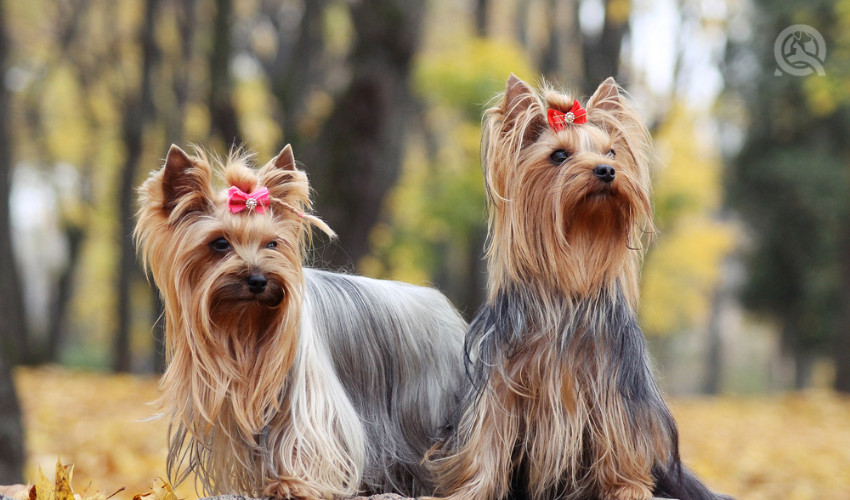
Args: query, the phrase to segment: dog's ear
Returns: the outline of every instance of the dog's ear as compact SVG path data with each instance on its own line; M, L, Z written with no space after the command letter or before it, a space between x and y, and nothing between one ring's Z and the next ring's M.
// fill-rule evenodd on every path
M195 212L205 212L210 209L212 201L212 194L210 184L211 171L207 162L200 158L195 158L188 155L176 145L171 145L166 158L165 165L162 171L162 206L165 212L170 215L176 212L183 216Z
M527 84L512 73L511 73L507 81L503 106L503 114L505 122L514 122L534 103L535 99L534 92Z
M529 85L511 73L508 79L502 107L503 125L502 127L506 134L522 133L523 145L536 141L545 128L545 120L544 111L536 94Z
M284 170L288 170L293 171L297 169L296 166L293 152L291 147L288 143L281 151L278 155L273 158L272 161L273 165L279 169Z
M259 175L260 183L268 188L272 198L272 206L284 211L295 215L305 222L319 229L331 237L335 236L334 232L321 219L308 213L311 207L309 196L310 192L309 184L306 173L298 169L291 146L287 144L281 152L260 169Z
M609 77L600 84L588 102L587 109L600 109L610 111L614 111L620 109L622 105L621 98L620 88L613 77Z
M258 173L260 184L268 188L272 197L291 203L302 203L307 202L307 182L306 175L298 169L291 146L287 144L279 153L260 169Z

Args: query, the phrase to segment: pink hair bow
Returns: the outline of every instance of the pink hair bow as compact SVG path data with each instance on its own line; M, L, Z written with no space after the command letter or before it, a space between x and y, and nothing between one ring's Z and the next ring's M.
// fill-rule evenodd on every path
M259 188L249 194L235 186L231 186L228 191L228 207L232 213L237 213L245 209L251 212L256 212L260 214L264 213L269 204L269 190L265 187Z
M587 122L587 111L582 108L578 100L575 100L570 110L565 113L551 108L548 109L547 117L550 125L555 132L559 132L565 128L567 124L583 124Z

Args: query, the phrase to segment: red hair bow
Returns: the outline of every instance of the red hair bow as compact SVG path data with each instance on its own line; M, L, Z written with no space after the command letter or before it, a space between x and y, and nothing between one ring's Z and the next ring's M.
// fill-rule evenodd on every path
M559 132L565 128L567 124L583 124L587 122L587 111L582 108L578 100L575 100L570 110L565 113L551 108L549 108L547 113L549 124L555 132Z
M228 207L232 213L237 213L247 208L249 212L256 212L260 214L264 213L269 204L269 191L266 187L262 187L254 191L249 194L244 192L236 186L231 186L228 191Z

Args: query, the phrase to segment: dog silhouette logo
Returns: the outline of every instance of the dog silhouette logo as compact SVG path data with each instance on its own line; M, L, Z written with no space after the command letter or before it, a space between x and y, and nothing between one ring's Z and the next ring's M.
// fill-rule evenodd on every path
M811 26L803 24L797 24L786 27L777 37L774 46L774 54L778 67L775 71L775 76L781 76L783 72L793 76L806 76L816 73L820 76L825 76L824 64L827 48L823 37L819 31Z

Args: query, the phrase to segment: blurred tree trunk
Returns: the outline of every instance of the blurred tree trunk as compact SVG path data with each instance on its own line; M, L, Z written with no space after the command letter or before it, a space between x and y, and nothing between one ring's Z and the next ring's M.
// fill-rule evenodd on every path
M317 140L313 145L308 163L320 213L337 232L343 252L323 252L323 258L333 267L349 267L369 252L369 234L380 214L386 194L395 184L399 173L407 124L414 106L409 86L409 76L412 60L419 46L421 22L424 16L424 2L408 2L401 0L371 0L352 4L351 9L356 38L350 57L350 63L353 73L350 83L338 99Z
M834 389L843 393L850 393L850 228L846 228L843 232L842 245L840 252L840 269L842 276L839 295L839 311L833 341L832 355L834 362L835 370Z
M519 2L517 6L517 13L515 21L517 42L528 51L529 49L529 39L528 20L529 16L530 2Z
M0 267L0 318L0 329L0 409L0 484L14 484L23 482L23 470L24 454L21 415L10 365L7 346L2 344L8 343L17 351L20 361L27 353L27 327L23 307L23 300L12 248L9 212L9 198L12 167L11 143L9 135L10 99L5 85L0 85ZM8 44L4 3L0 2L0 69L4 75L8 64Z
M233 85L230 66L233 48L232 35L233 4L232 0L215 0L216 10L212 35L212 48L209 61L210 79L210 90L209 105L211 124L211 135L218 135L227 147L243 144L243 139L239 127L238 119L233 100Z
M815 356L810 353L798 349L793 353L795 366L794 390L801 391L811 386L813 381Z
M181 145L185 139L185 121L186 109L190 94L190 72L191 62L194 57L194 46L196 7L197 0L179 0L174 6L179 35L179 61L173 64L172 89L174 96L174 106L169 109L166 118L166 137L168 142ZM216 20L216 25L220 21Z
M782 323L782 345L783 355L790 359L793 370L792 388L795 390L803 390L809 386L813 375L814 361L816 356L811 351L811 347L800 341L801 335L796 326L799 322L796 313L789 312L785 314Z
M11 354L8 358L11 365L30 360L29 331L25 309L22 284L20 279L12 241L12 230L10 216L10 197L13 168L12 146L9 127L11 114L9 93L5 85L0 84L0 319L0 348ZM5 9L0 2L0 69L6 73L9 45L6 29Z
M139 34L142 53L140 84L135 93L129 91L123 117L123 135L125 159L122 169L118 194L119 210L119 237L120 241L118 270L117 311L118 328L116 334L113 353L113 370L117 372L129 371L131 367L130 338L131 328L131 285L138 273L132 236L134 224L134 186L138 164L142 154L144 129L152 113L153 103L151 87L152 71L156 55L155 26L156 13L159 0L146 0L143 25Z
M327 0L315 0L303 3L303 10L294 42L286 36L287 32L283 23L292 21L279 13L279 2L264 2L262 8L267 17L271 19L279 34L277 50L272 61L264 61L264 69L271 82L271 90L277 99L284 140L292 145L297 158L301 153L302 147L308 138L302 137L299 127L307 110L308 97L311 88L319 86L324 78L324 34L323 15Z
M707 329L707 342L705 372L702 387L703 394L714 395L719 394L721 386L723 360L722 356L723 352L722 336L721 331L722 316L727 293L722 282L713 293L709 319Z
M601 34L596 38L585 37L583 41L584 79L583 89L589 96L605 78L612 76L619 78L620 61L621 49L624 37L628 34L629 28L630 3L618 0L604 0L605 18Z
M23 465L25 456L23 442L23 431L20 408L10 367L7 362L4 353L0 350L0 485L18 484L23 482Z
M53 363L58 362L60 357L60 347L68 329L68 309L73 293L75 272L80 262L82 246L86 238L86 226L75 221L65 221L63 231L68 248L68 252L66 264L60 272L54 288L49 311L46 352L44 361Z
M186 109L190 93L190 68L194 55L194 45L196 6L196 0L181 0L174 5L179 34L179 48L180 62L173 65L172 88L174 95L174 106L168 109L165 126L166 142L182 146L185 140L185 123ZM159 374L164 373L166 366L166 347L164 305L159 291L156 286L152 284L152 301L153 347L152 358L154 371Z
M475 0L474 10L475 30L478 37L487 37L489 33L489 26L490 0ZM522 5L518 8L522 9Z
M548 15L544 18L547 24L548 42L544 48L539 66L541 72L546 78L561 84L575 84L582 81L584 69L582 59L588 55L582 53L582 39L578 19L578 2L558 0L546 0L546 11Z

